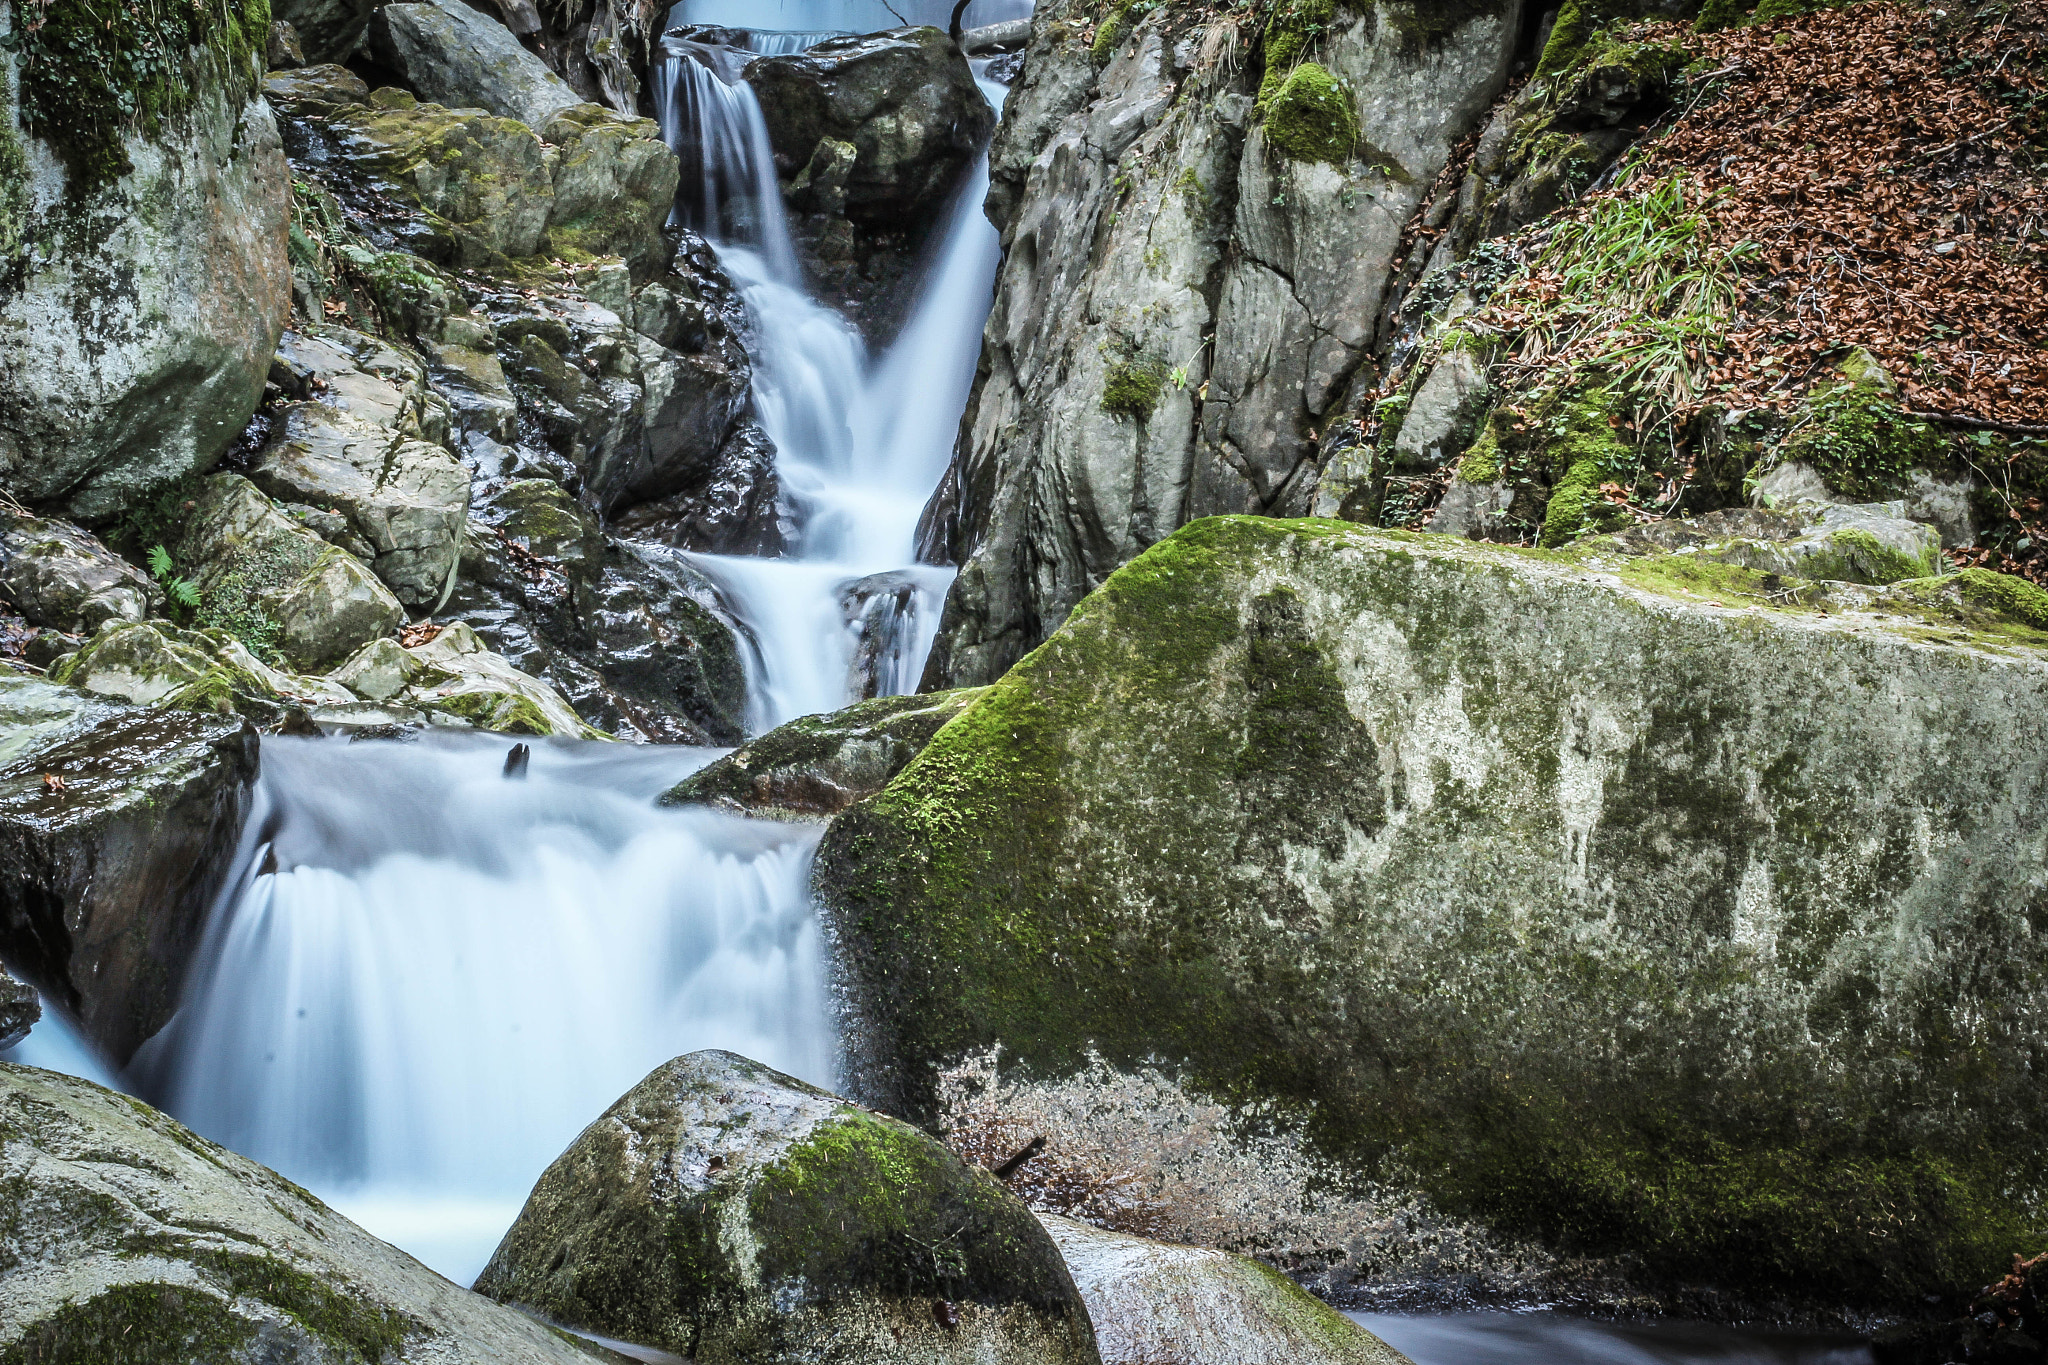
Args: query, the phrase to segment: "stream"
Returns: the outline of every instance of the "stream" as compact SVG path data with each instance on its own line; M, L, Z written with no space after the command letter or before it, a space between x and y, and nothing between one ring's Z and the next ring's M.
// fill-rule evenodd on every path
M5 1058L123 1086L156 1102L202 1133L278 1170L460 1284L478 1274L542 1170L590 1120L661 1061L698 1048L727 1048L823 1086L835 1082L824 948L806 889L818 829L655 805L658 795L721 751L563 741L535 745L525 781L506 781L503 737L434 731L409 744L266 737L253 811L179 1015L115 1077L54 1010ZM1000 252L983 212L987 157L970 173L932 238L916 304L898 338L880 355L804 288L757 104L736 70L758 52L798 50L821 30L886 28L895 21L873 0L684 0L669 23L771 24L792 32L750 35L745 51L692 54L673 42L655 80L664 133L687 167L678 216L710 237L750 308L757 409L800 526L793 550L779 559L689 555L724 590L758 646L750 665L750 723L755 732L868 695L914 691L952 572L914 563L914 523L945 468L973 376ZM1862 1347L1682 1325L1619 1327L1542 1314L1358 1315L1420 1365L1490 1365L1490 1361L1851 1365L1869 1358ZM1029 0L984 0L970 25L1026 15ZM898 5L912 21L946 23L948 0ZM984 91L999 110L1005 90L983 78Z

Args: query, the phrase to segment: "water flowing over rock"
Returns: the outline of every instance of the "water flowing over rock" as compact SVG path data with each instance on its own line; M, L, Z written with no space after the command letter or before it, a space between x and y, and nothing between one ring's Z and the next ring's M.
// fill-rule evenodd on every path
M1088 1308L1105 1365L1144 1365L1166 1359L1201 1365L1410 1365L1406 1358L1269 1266L1221 1251L1170 1244L1109 1231L1057 1215L1041 1214Z
M983 359L952 471L927 514L921 545L926 558L961 565L927 677L933 686L989 682L1044 638L1112 569L1191 518L1219 512L1302 513L1314 491L1317 431L1343 411L1350 386L1370 383L1378 317L1408 223L1458 141L1480 120L1505 82L1518 30L1518 4L1467 6L1451 16L1394 6L1337 11L1293 77L1287 25L1277 21L1262 39L1266 87L1255 64L1228 56L1248 36L1152 16L1089 27L1078 3L1039 5L1026 64L992 148L989 212L1004 234L1005 257ZM1284 77L1330 92L1323 115L1296 115ZM1320 116L1335 144L1323 150L1296 145Z
M162 592L152 580L81 529L61 521L0 513L0 588L30 622L71 634L90 634L107 620L143 621L163 600Z
M230 445L255 409L290 299L285 240L290 192L274 119L254 88L256 54L227 61L211 54L170 76L186 105L156 133L117 133L115 151L131 168L114 177L68 167L48 141L12 132L30 121L19 100L20 77L6 80L0 139L0 340L0 479L17 499L91 523L111 520L179 476L209 468ZM17 16L0 19L0 31L17 38Z
M240 718L111 705L74 689L0 673L0 954L76 1015L86 1031L115 1061L123 1061L176 1010L182 980L240 831L257 759L256 733Z
M1051 1239L1028 1210L993 1179L921 1132L728 1052L698 1052L661 1066L592 1124L546 1172L477 1284L480 1292L595 1332L708 1361L876 1361L1095 1362L1099 1359L1085 1309Z
M832 715L800 718L763 735L704 768L663 795L663 805L703 803L758 817L800 820L821 820L881 790L930 740L933 735L981 693L979 688L938 694L890 696L864 701Z
M538 1323L449 1283L405 1254L375 1239L288 1180L201 1137L140 1101L52 1072L0 1062L0 1160L16 1215L0 1226L0 1353L25 1360L77 1360L111 1350L117 1359L213 1361L242 1365L279 1359L588 1365L594 1356Z
M859 1094L898 1112L929 1113L933 1067L999 1041L1018 1065L1046 1073L1083 1066L1092 1047L1117 1064L1159 1058L1219 1092L1313 1103L1318 1141L1359 1161L1391 1152L1440 1204L1587 1252L1634 1251L1654 1273L1874 1303L1911 1304L1934 1283L1965 1290L2045 1232L2023 1191L2048 1181L2040 1135L2048 1097L2021 1059L2038 1043L2031 987L2040 959L2048 595L1980 570L1877 588L1811 582L1597 538L1566 552L1519 551L1327 522L1224 518L1193 524L1114 575L1050 642L944 728L883 792L838 816L820 849L818 887L844 947Z

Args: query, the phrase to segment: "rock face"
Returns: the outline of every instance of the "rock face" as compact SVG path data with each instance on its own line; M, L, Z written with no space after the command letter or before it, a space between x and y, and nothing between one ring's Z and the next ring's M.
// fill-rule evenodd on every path
M1682 553L1630 556L1612 539L1541 553L1315 521L1213 519L1188 527L1114 575L1056 637L950 723L882 793L840 814L819 849L817 881L852 995L858 1094L899 1113L930 1113L934 1066L999 1041L1021 1067L1056 1074L1097 1047L1113 1062L1165 1058L1220 1092L1313 1102L1320 1141L1363 1162L1390 1153L1442 1204L1582 1250L1635 1252L1653 1272L1874 1302L1911 1303L1932 1284L1968 1289L2046 1233L2026 1195L2048 1183L2048 1094L2023 1061L2040 1037L2030 983L2044 966L2041 827L2048 769L2048 594L1978 570L1881 589L1808 584Z
M160 125L153 133L114 123L115 91L81 109L21 103L22 78L9 77L0 117L0 272L0 479L17 498L90 522L113 518L159 486L216 461L251 417L289 304L286 232L290 193L274 121L255 89L264 35L242 32L264 6L222 6L215 44L165 76ZM99 69L70 72L76 53L13 52L16 18L3 18L11 69L28 59L44 77L44 99L60 76L83 88L108 77ZM15 129L55 129L68 152ZM61 41L65 21L59 17L37 41Z
M798 168L813 167L822 148L829 159L838 153L834 144L852 147L851 164L833 173L840 212L864 224L906 225L937 211L988 138L996 118L974 81L970 67L942 30L924 27L829 39L797 55L764 57L747 65L744 79L757 90L775 152Z
M713 1362L1084 1362L1098 1361L1088 1317L1053 1243L1028 1210L990 1177L921 1132L729 1053L700 1051L661 1066L590 1126L543 1176L477 1284L479 1292L594 1332Z
M804 717L777 728L691 775L660 798L663 805L706 803L755 817L820 821L882 789L930 740L933 735L981 694L979 688L932 695L894 696L864 701L831 715Z
M364 34L375 8L374 0L277 0L270 8L276 19L291 25L299 41L304 60L314 63L336 63L346 60L356 48Z
M56 520L0 514L0 588L30 622L71 634L89 634L107 620L142 621L163 601L163 593L152 580L79 528Z
M557 114L583 100L539 58L526 50L503 23L456 0L384 5L373 14L369 28L371 55L398 74L407 88L421 100L451 108L479 108L540 130Z
M1057 1215L1041 1214L1089 1310L1104 1365L1146 1365L1163 1359L1201 1365L1410 1365L1406 1358L1272 1268L1250 1259L1215 1250L1175 1245L1109 1231Z
M0 1062L0 1170L14 1215L0 1225L0 1357L37 1361L104 1359L249 1365L281 1359L587 1365L597 1356L531 1320L455 1286L396 1249L381 1243L286 1179L202 1138L140 1102L71 1077Z
M120 1064L175 1011L182 979L239 835L257 765L256 733L239 717L141 709L98 702L75 690L17 676L0 676L0 883L0 954L75 1013L94 1042Z
M1220 512L1302 513L1314 489L1317 432L1342 410L1351 385L1370 385L1381 311L1407 225L1458 141L1478 123L1506 80L1520 15L1517 3L1459 6L1455 13L1396 5L1334 10L1317 33L1299 8L1266 29L1254 60L1225 59L1234 46L1158 13L1091 24L1093 10L1071 0L1038 6L1027 61L992 147L990 208L1007 252L954 467L926 515L925 557L961 564L926 685L988 683L1059 626L1069 610L1115 567L1191 518Z
M0 1051L12 1046L27 1036L32 1027L41 1018L41 1003L34 989L10 976L4 967L0 965Z

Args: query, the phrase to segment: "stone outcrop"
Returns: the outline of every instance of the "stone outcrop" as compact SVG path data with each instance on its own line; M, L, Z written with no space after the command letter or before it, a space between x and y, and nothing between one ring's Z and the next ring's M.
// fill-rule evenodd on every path
M1408 1359L1268 1265L1222 1251L1164 1243L1106 1230L1056 1215L1041 1214L1088 1308L1104 1365L1147 1365L1164 1359L1198 1365L1408 1365Z
M78 650L55 661L48 672L51 680L109 700L166 709L239 714L264 726L286 722L295 710L311 704L349 701L347 690L325 679L282 671L260 660L239 638L220 628L187 630L166 621L109 624Z
M110 1359L137 1362L385 1361L393 1365L584 1365L617 1358L462 1289L368 1234L283 1177L208 1141L141 1102L68 1076L0 1062L0 1169L13 1215L0 1223L0 1357L39 1361Z
M701 1051L664 1064L621 1099L548 1168L476 1285L479 1292L587 1330L709 1362L1030 1362L1095 1364L1098 1358L1088 1316L1052 1241L1028 1210L991 1177L920 1132L730 1053Z
M26 1037L33 1026L41 1017L41 1002L35 990L16 979L0 965L0 1051L10 1048Z
M795 820L823 820L882 789L930 740L933 735L980 694L981 689L964 689L948 693L875 698L830 715L803 717L760 736L690 776L662 796L662 805L707 804L749 816Z
M926 681L932 686L990 682L1045 637L1110 570L1192 518L1218 512L1302 513L1313 495L1319 430L1344 411L1351 386L1371 384L1380 315L1408 225L1457 143L1481 120L1506 81L1519 27L1520 5L1327 7L1320 22L1298 8L1262 31L1196 28L1170 14L1118 14L1092 26L1093 11L1073 0L1037 7L1028 58L991 151L990 209L1007 251L955 463L925 519L923 554L961 565Z
M930 1113L934 1068L991 1043L1035 1073L1153 1058L1222 1093L1313 1104L1315 1135L1331 1152L1397 1160L1440 1205L1583 1252L1630 1252L1652 1273L1848 1301L1912 1304L1935 1283L1965 1291L2044 1234L2028 1192L2048 1182L2047 1095L2023 1060L2037 1044L2048 732L2048 593L1982 570L1879 587L1813 582L1595 537L1564 551L1525 551L1326 522L1225 518L1192 524L1111 577L1056 636L956 718L881 793L842 812L819 847L817 882L851 996L857 1094L900 1113Z
M78 1018L86 1033L118 1064L168 1021L177 1006L185 969L231 861L257 768L257 736L241 717L131 707L101 702L77 690L0 672L0 891L0 954Z
M369 22L370 54L398 75L406 88L423 101L451 108L478 108L538 130L546 127L555 115L583 101L545 62L525 49L503 23L457 0L423 0L380 6Z
M41 78L8 77L0 104L0 412L0 481L19 500L91 523L111 520L182 475L212 466L255 410L289 300L285 241L290 190L275 123L255 88L263 42L254 5L228 4L207 11L208 45L178 55L149 91L92 90L110 77L76 17L56 16L18 49L20 14L0 19L10 71L27 62ZM145 99L159 111L144 121Z
M376 6L373 0L276 0L269 9L277 20L289 24L298 40L303 61L319 64L343 62L354 52L365 33Z
M30 623L74 635L91 633L108 620L141 621L163 603L164 594L151 579L80 528L61 521L0 513L0 589Z

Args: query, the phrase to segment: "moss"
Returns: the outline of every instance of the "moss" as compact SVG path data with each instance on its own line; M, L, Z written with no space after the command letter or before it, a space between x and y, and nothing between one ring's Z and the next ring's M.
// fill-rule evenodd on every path
M1920 560L1883 544L1867 530L1848 528L1830 533L1825 550L1810 557L1799 566L1803 577L1881 585L1925 577L1936 572L1939 563Z
M1973 567L1951 577L1964 601L2037 630L2048 631L2048 592L2025 579Z
M41 1321L28 1325L17 1342L0 1349L0 1365L232 1365L257 1330L213 1295L190 1288L157 1282L112 1286L82 1303L68 1304Z
M305 1329L350 1357L375 1365L387 1355L397 1355L407 1336L424 1328L405 1315L364 1301L272 1256L225 1251L206 1251L192 1258L196 1267L237 1294L255 1298L288 1314Z
M1594 0L1562 0L1534 74L1539 77L1556 75L1570 68L1577 60L1598 26Z
M1502 473L1502 453L1496 425L1505 415L1497 410L1488 417L1477 438L1460 459L1456 471L1457 477L1469 484L1490 484L1499 480Z
M1713 33L1737 26L1745 21L1756 0L1705 0L1694 23L1694 31L1701 33Z
M528 698L514 693L478 690L459 692L447 697L436 697L432 703L434 709L468 721L481 728L498 732L544 737L554 734L554 728L538 705Z
M1552 466L1563 471L1547 502L1538 543L1542 548L1556 548L1587 532L1617 529L1630 521L1626 513L1601 499L1597 492L1603 483L1614 480L1633 484L1638 454L1614 433L1611 397L1605 391L1595 390L1568 398L1555 422L1561 433L1551 446Z
M155 139L168 121L186 112L210 85L226 83L232 104L247 99L259 82L271 15L268 0L221 0L221 4L102 6L87 0L50 0L40 8L40 23L17 26L7 44L19 61L21 122L26 131L50 144L71 173L71 193L87 192L132 170L124 142L130 134Z
M14 265L25 249L32 224L30 218L32 203L28 160L20 138L8 123L0 120L0 281L12 274Z
M1884 390L1870 385L1840 384L1814 397L1809 422L1794 431L1779 448L1779 461L1802 460L1812 465L1830 490L1854 502L1882 501L1904 493L1914 469L1939 466L1947 461L1947 444L1933 425L1906 417Z
M1294 68L1267 103L1263 126L1268 144L1283 155L1297 161L1341 164L1350 156L1359 139L1358 123L1349 94L1328 70L1316 62L1303 62Z
M1133 0L1117 0L1098 22L1095 39L1091 47L1091 55L1098 66L1107 64L1133 27L1129 16Z
M1100 405L1102 412L1144 420L1154 411L1163 392L1166 376L1164 368L1153 362L1132 362L1112 366L1106 375Z
M272 605L318 568L323 559L344 552L326 547L308 537L278 536L262 544L242 547L216 567L208 566L195 623L200 629L220 629L237 638L263 662L277 667L283 663L280 647L283 626L272 614Z
M1335 0L1286 0L1269 18L1261 46L1263 72L1255 103L1255 109L1263 115L1306 52L1311 50L1333 20L1336 7Z

